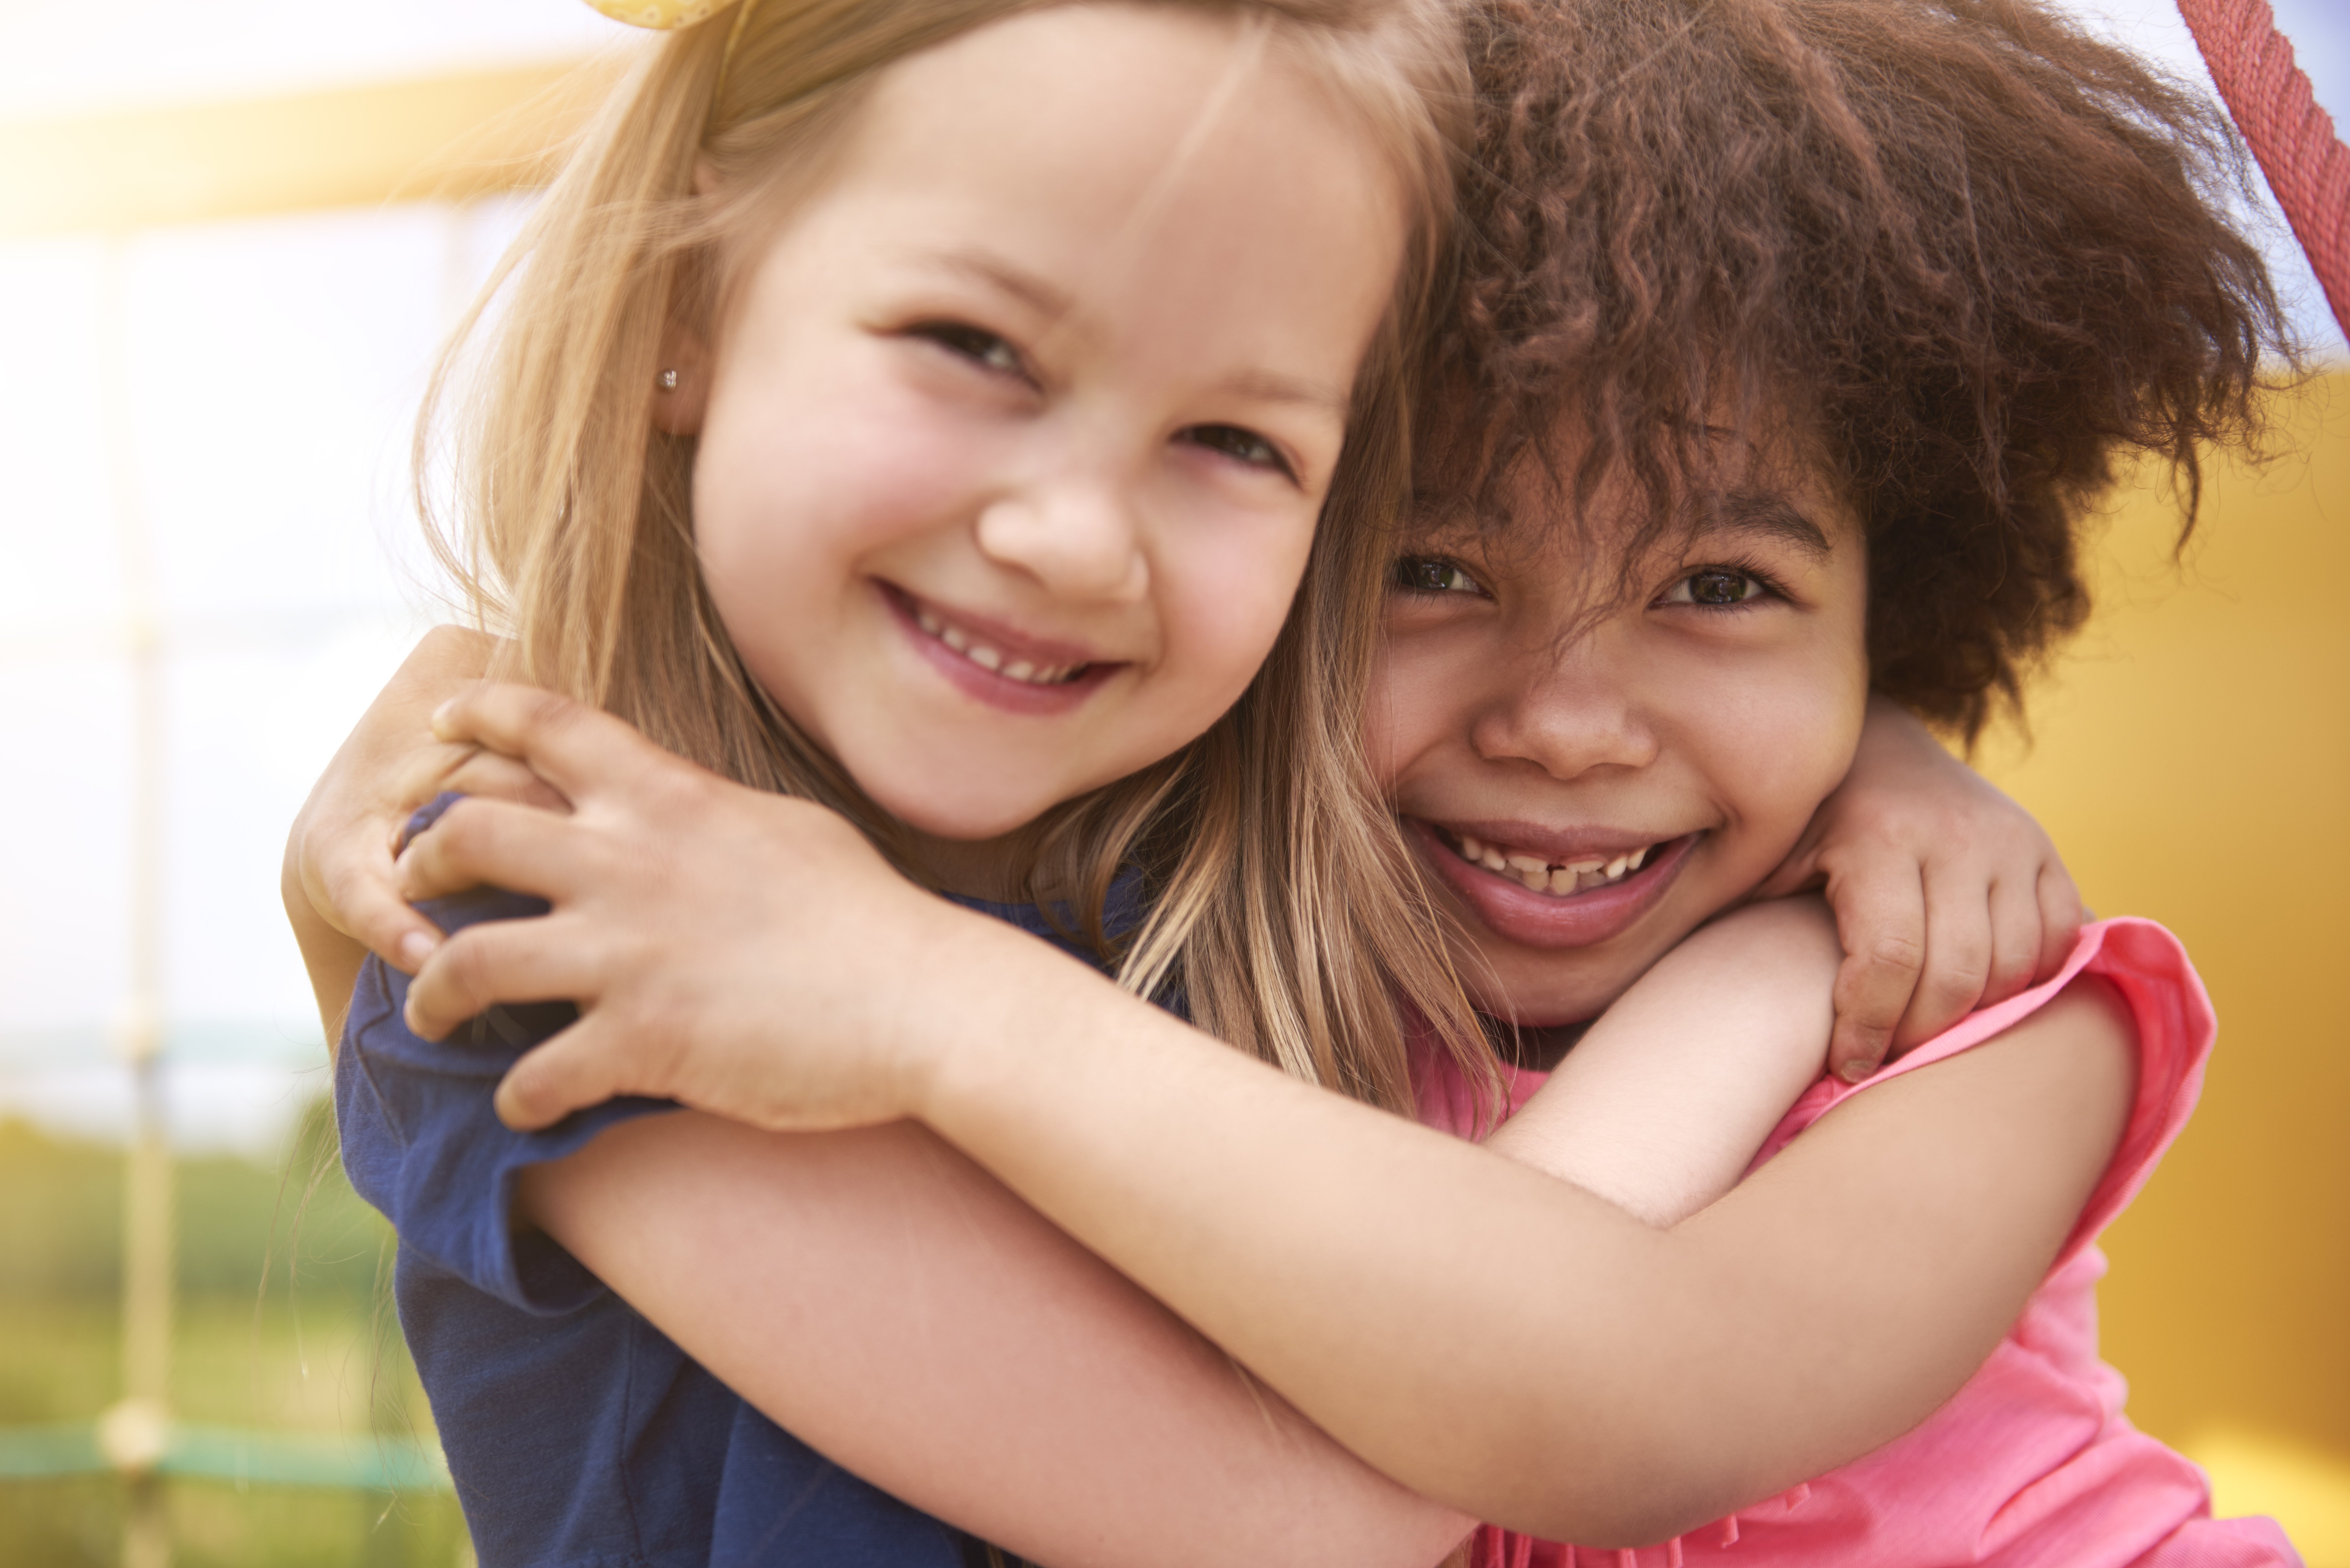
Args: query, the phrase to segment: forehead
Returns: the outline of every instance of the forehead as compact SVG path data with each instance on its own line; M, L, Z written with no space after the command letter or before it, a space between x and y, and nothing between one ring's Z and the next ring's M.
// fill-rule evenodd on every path
M1111 251L1100 270L1174 244L1208 265L1248 260L1254 233L1279 234L1294 246L1297 225L1284 217L1301 204L1321 221L1399 224L1400 179L1380 144L1299 56L1241 14L1180 6L1083 3L1055 5L1001 19L894 63L877 77L844 152L842 180L871 192L937 199L957 194L997 221L1063 226Z
M990 284L1072 332L1156 336L1191 358L1224 357L1338 384L1330 395L1343 401L1347 374L1392 286L1404 245L1402 182L1381 147L1296 58L1236 15L1185 7L1078 4L1014 15L898 61L877 76L818 187L783 221L867 277L927 273Z
M1479 432L1440 432L1418 484L1415 536L1517 557L1551 557L1569 552L1587 569L1634 571L1655 554L1676 555L1703 543L1773 547L1822 562L1859 549L1865 535L1827 462L1814 455L1816 444L1790 431L1742 431L1726 425L1705 425L1645 443L1639 469L1617 449L1599 462L1570 421L1561 421L1548 442L1501 466Z

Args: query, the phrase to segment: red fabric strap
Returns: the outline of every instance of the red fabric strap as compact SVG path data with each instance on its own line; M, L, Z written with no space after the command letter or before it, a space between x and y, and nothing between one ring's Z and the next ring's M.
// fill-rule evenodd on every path
M2291 43L2277 30L2268 0L2177 0L2210 71L2240 131L2254 155L2321 285L2338 326L2350 337L2350 153L2337 139L2330 114L2315 103L2307 78L2296 66Z

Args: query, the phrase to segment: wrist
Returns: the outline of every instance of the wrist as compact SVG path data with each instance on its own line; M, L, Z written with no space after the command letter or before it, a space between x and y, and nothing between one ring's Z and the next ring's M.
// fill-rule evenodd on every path
M1071 1087L1101 1063L1109 1041L1124 1038L1139 1014L1152 1023L1168 1022L1157 1008L1123 993L1093 968L1027 933L987 917L941 904L943 929L938 949L948 979L925 992L955 998L952 1008L923 1007L910 996L899 1007L900 1094L908 1115L952 1142L989 1138L1030 1118L1055 1091Z
M906 947L923 955L920 985L877 976L878 983L889 986L887 1044L892 1100L902 1115L934 1127L950 1118L962 1085L989 1070L984 1064L998 1054L1018 1023L1027 961L1037 956L1056 956L1033 937L990 918L908 886L904 895L918 907L902 928L912 939Z

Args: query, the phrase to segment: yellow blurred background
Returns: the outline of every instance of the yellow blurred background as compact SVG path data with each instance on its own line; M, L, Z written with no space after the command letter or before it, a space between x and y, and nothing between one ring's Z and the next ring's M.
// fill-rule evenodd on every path
M2276 458L2263 468L2219 464L2208 475L2199 525L2180 559L2172 557L2180 509L2166 487L2138 487L2116 506L2097 552L2095 619L2031 694L2029 743L2011 731L1988 739L1978 763L2049 828L2096 912L2157 918L2182 937L2215 998L2221 1027L2199 1112L2143 1194L2106 1236L2114 1270L2100 1293L2106 1355L2131 1380L2131 1418L2207 1466L2220 1512L2277 1514L2314 1567L2350 1564L2350 999L2336 993L2349 973L2350 919L2341 889L2350 886L2350 601L2334 572L2350 536L2350 376L2336 369L2277 402Z

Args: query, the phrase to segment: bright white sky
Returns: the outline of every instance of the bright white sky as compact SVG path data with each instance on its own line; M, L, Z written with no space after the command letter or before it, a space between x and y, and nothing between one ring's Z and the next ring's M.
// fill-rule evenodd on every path
M636 31L608 20L579 0L106 0L101 5L43 0L0 0L0 34L9 44L0 54L0 117L12 118L280 94L460 70L541 62L575 57Z
M275 888L283 828L342 734L432 611L405 493L406 435L432 351L519 216L509 201L461 211L422 205L156 230L113 247L83 236L0 245L0 468L11 480L0 524L0 713L11 765L0 771L0 817L13 831L0 881L0 1101L60 1125L100 1131L121 1124L126 1100L104 1028L125 988L129 719L115 472L151 537L168 649L166 1002L183 1141L265 1147L318 1079L317 1026ZM0 0L0 119L232 98L573 57L631 35L574 0L111 0L100 6ZM2323 102L2350 108L2350 20L2329 0L2278 0ZM2199 78L2201 66L2167 0L2102 0L2096 9L2144 48ZM2279 254L2313 337L2341 345L2288 239ZM128 467L113 464L105 434L109 397L127 410Z

